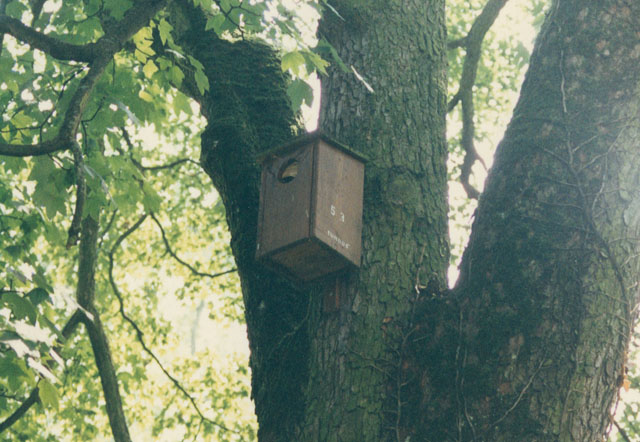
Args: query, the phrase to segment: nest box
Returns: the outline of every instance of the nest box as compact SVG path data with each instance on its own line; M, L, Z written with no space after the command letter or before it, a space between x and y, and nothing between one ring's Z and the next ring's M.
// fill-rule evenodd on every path
M360 266L364 172L364 158L320 133L315 132L266 153L262 158L262 175L258 227L257 258L267 261L270 265L302 281L310 281L352 266Z

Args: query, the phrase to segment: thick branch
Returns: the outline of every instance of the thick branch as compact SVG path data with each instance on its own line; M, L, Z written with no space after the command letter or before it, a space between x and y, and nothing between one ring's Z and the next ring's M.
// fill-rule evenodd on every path
M59 60L86 62L92 62L96 57L97 43L92 43L85 45L79 45L67 43L39 32L32 28L24 24L20 20L4 15L0 15L0 33L6 33L11 35L18 40L28 44L34 49L38 49Z
M74 157L74 162L76 174L76 185L77 189L76 194L76 202L72 222L68 234L68 239L66 245L67 249L77 244L81 230L81 224L84 205L86 197L86 182L84 174L84 161L82 152L77 142L71 143Z
M36 386L31 392L27 399L4 421L0 425L0 433L11 427L14 424L38 401L39 395L39 390Z
M82 45L70 44L37 31L18 20L4 15L0 15L0 33L6 33L27 44L33 48L41 50L56 59L89 63L104 56L111 57L122 48L123 44L141 28L147 25L150 19L167 4L167 0L148 0L138 2L126 12L122 19L107 31L105 35L93 43Z

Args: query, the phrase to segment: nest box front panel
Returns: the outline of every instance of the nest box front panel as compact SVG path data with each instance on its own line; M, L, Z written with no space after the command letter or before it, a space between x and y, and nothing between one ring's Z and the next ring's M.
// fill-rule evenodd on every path
M344 257L355 266L360 266L361 247L364 170L364 164L346 153L333 147L320 139L316 151L316 172L314 177L313 196L313 235Z
M281 248L310 237L310 203L312 183L313 161L312 146L306 146L301 149L265 161L262 172L262 186L260 198L260 207L257 257L259 257Z

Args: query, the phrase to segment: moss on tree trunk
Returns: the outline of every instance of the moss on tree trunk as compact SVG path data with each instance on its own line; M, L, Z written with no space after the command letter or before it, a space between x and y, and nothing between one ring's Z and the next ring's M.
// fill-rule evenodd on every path
M370 158L366 169L362 268L350 274L337 312L322 311L323 294L332 281L297 287L254 261L259 171L254 155L289 139L296 124L284 91L285 79L272 52L253 42L228 43L203 32L205 22L185 6L190 31L184 33L182 44L205 65L212 91L198 98L209 124L202 138L202 160L224 200L243 289L251 351L254 396L262 441L400 440L573 441L599 440L608 425L608 411L619 386L637 295L637 239L640 219L637 104L640 4L621 0L596 2L555 1L541 32L517 109L501 146L476 215L471 241L463 259L460 282L451 293L443 289L448 262L445 123L446 78L444 1L376 1L364 3L346 0L332 3L344 19L328 12L319 30L336 48L349 72L334 68L323 82L320 128Z

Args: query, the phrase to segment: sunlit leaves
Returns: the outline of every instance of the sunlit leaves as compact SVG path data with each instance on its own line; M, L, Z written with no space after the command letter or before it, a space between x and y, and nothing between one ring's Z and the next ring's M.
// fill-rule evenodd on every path
M148 58L155 55L155 51L151 47L153 43L152 35L152 31L150 27L144 27L134 35L132 39L136 47L134 54L135 58L142 63L146 63Z
M296 75L300 73L300 69L305 63L305 58L298 50L284 54L281 60L281 66L283 71L291 70Z
M146 77L150 79L151 77L152 79L153 74L158 71L158 67L157 66L154 62L153 60L148 60L145 64L143 68L143 71Z
M171 24L169 24L163 17L158 23L158 30L161 41L163 45L167 44L167 40L172 38L171 36L171 32L173 28Z

